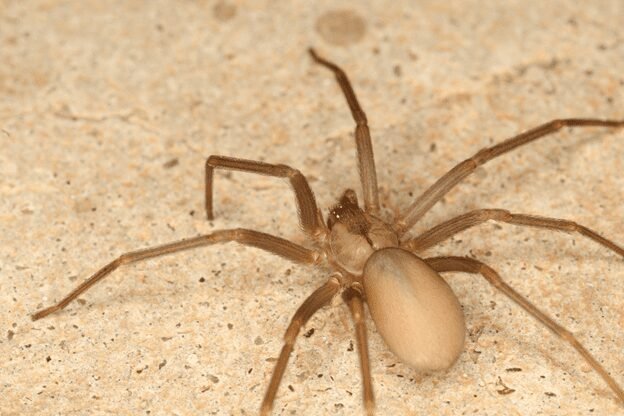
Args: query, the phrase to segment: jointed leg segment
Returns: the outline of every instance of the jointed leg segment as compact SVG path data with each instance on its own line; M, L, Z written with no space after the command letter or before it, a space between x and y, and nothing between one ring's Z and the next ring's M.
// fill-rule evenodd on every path
M556 132L564 127L587 127L592 126L616 128L624 126L624 120L575 119L557 119L541 125L504 141L498 144L481 150L470 158L465 160L457 165L439 179L409 206L404 214L395 221L395 228L401 235L411 228L425 213L457 184L472 173L476 168L493 159L518 147L540 138Z
M547 327L557 336L571 345L584 359L602 378L609 386L623 404L624 402L624 391L595 358L582 345L571 332L559 325L551 318L540 310L525 298L504 282L497 272L482 262L470 258L462 257L437 257L424 259L432 268L438 272L445 272L458 271L470 273L481 274L487 281L531 315Z
M213 156L208 157L205 166L205 206L208 219L214 219L213 208L213 173L215 168L242 171L289 179L295 193L300 221L302 227L307 234L314 238L324 233L323 218L317 206L314 195L306 179L299 171L288 166L280 164L272 164L261 162L222 156Z
M613 242L601 236L591 229L572 221L531 215L510 213L509 211L500 209L479 209L459 216L442 223L434 227L415 238L404 243L405 248L417 252L422 251L434 246L455 234L489 220L504 222L516 225L535 227L567 232L575 232L587 237L613 251L624 258L624 249Z
M362 377L364 406L369 416L374 414L375 405L370 367L366 327L364 316L363 299L362 295L357 289L349 288L344 291L342 295L345 302L349 308L355 325L357 342L360 361L360 366Z
M337 65L319 56L314 49L309 48L309 52L313 59L319 64L329 69L333 72L346 99L356 124L355 134L360 178L363 189L365 208L367 212L376 215L379 211L379 198L376 171L369 128L367 122L367 118L358 101L354 91L345 72Z
M219 230L207 235L203 235L155 247L125 253L103 267L71 292L57 304L39 311L32 315L32 320L38 320L54 312L62 309L99 281L122 265L136 262L146 259L204 246L233 241L268 251L298 263L314 263L318 258L318 253L281 238L260 232L246 229L232 229L230 230Z
M314 291L303 303L295 313L288 328L284 336L284 344L273 372L272 377L261 406L261 415L264 416L270 414L277 391L284 374L289 358L294 346L295 341L299 333L301 328L319 309L328 304L340 289L340 282L335 278L331 278L322 286Z

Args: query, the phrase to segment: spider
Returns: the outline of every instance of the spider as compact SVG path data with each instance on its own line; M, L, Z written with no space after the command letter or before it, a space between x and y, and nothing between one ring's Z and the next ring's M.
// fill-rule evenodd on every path
M454 256L422 258L416 254L437 244L462 231L490 220L512 224L580 234L622 256L624 249L590 229L573 221L511 212L501 209L478 209L448 220L411 239L406 234L428 210L456 185L488 161L566 127L624 127L624 121L577 118L553 120L484 149L458 164L436 181L408 207L391 220L382 219L371 139L367 120L346 74L340 67L320 56L310 47L309 52L313 60L333 73L345 97L355 123L355 137L360 178L363 194L363 208L359 204L354 190L348 188L324 219L306 178L301 172L288 166L222 156L210 156L205 163L205 206L207 218L213 219L213 178L215 169L235 170L288 179L294 192L300 226L312 245L311 249L266 233L241 228L222 230L150 248L125 253L104 266L57 303L33 314L32 319L37 320L62 309L95 284L122 265L194 248L232 241L262 249L297 263L319 265L324 264L330 271L327 281L310 294L296 311L285 333L284 342L260 408L262 416L270 413L296 339L302 327L316 311L329 304L334 297L340 295L349 309L354 323L363 387L363 401L367 414L373 414L375 404L370 368L364 308L365 303L377 329L390 350L413 369L430 371L450 368L463 350L466 327L459 301L440 274L444 272L465 272L479 275L576 350L624 404L624 391L576 337L503 281L496 271L484 263L473 258Z

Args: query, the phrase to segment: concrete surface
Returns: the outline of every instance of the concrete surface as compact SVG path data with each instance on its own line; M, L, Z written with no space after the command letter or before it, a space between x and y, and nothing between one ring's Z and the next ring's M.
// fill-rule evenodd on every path
M306 173L322 207L329 207L346 187L358 188L350 114L331 75L310 61L305 49L311 45L347 70L370 120L386 215L405 205L456 162L487 145L552 118L573 116L624 117L624 3L620 0L587 2L563 1L368 1L275 2L271 1L2 1L0 6L0 415L256 415L289 319L302 300L328 276L326 270L293 265L262 252L230 244L167 257L120 269L62 312L32 323L29 314L59 299L98 268L122 252L225 228L243 226L269 232L303 243L288 185L278 180L236 173L216 175L216 220L207 223L202 212L203 162L210 153L290 164ZM578 355L477 277L455 273L448 278L464 306L469 332L465 352L454 367L441 374L419 375L397 361L370 325L372 365L379 415L624 415L624 407ZM578 236L489 224L470 230L426 254L472 255L489 263L520 291L570 329L624 386L624 262L611 252ZM487 164L447 196L416 228L415 232L470 209L485 207L574 219L624 244L624 131L577 129L549 138ZM361 414L360 376L351 322L341 303L318 314L305 329L315 333L299 339L275 406L275 415Z

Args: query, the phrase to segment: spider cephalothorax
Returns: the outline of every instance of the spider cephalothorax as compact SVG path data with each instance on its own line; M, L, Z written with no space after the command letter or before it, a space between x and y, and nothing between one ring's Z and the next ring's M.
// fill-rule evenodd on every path
M465 324L459 301L440 273L457 271L481 275L497 289L575 349L591 367L606 382L623 404L623 389L573 335L504 282L497 272L474 258L452 256L421 258L417 254L464 230L490 220L524 226L578 233L624 257L624 249L593 231L572 221L514 213L500 209L479 209L450 219L411 239L404 234L453 187L487 161L567 126L623 127L623 120L573 119L554 120L482 150L455 166L418 197L400 216L385 220L381 216L376 174L370 135L366 117L344 72L335 64L322 58L310 49L313 60L334 72L356 122L355 136L364 207L360 208L354 191L349 189L330 211L327 227L323 222L312 191L303 173L288 166L222 156L209 156L205 166L205 202L207 217L213 219L213 177L215 169L237 170L289 179L294 191L300 223L313 248L308 248L276 236L243 228L222 230L159 246L123 254L96 272L59 302L34 314L35 321L65 307L85 291L121 265L193 248L231 241L259 248L301 264L324 265L330 277L303 302L294 315L284 337L284 343L261 406L262 415L270 412L297 336L303 326L313 314L340 293L353 317L363 382L363 399L368 413L373 414L374 401L369 361L364 309L366 302L377 329L391 350L402 360L416 369L433 370L447 368L455 362L462 351L465 335Z
M331 230L336 222L342 223L350 233L363 235L365 237L370 227L370 221L367 217L365 212L359 207L355 191L351 189L347 189L343 194L338 203L330 209L327 221L328 226Z
M331 254L336 262L351 274L361 275L366 261L374 251L387 247L398 247L398 237L391 227L380 219L364 211L359 207L356 195L353 190L348 189L344 193L338 204L331 209L328 218L328 225L330 229L329 240Z

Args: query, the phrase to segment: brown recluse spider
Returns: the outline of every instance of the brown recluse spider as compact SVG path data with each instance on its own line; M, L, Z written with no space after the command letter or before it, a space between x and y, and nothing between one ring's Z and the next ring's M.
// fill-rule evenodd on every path
M389 348L403 361L417 370L438 370L450 367L457 359L463 348L466 329L459 301L439 272L462 272L478 274L576 350L624 404L624 391L592 355L573 335L504 282L497 272L484 263L468 257L446 257L420 258L415 254L431 247L462 231L490 220L551 230L578 233L624 257L624 249L590 229L572 221L510 212L502 209L478 209L448 220L413 238L405 237L408 230L452 188L486 162L519 147L566 127L624 127L624 121L574 118L553 120L479 151L450 170L425 191L402 213L389 222L381 218L376 173L367 119L343 70L310 49L312 60L333 72L346 99L356 124L355 133L360 179L363 191L364 208L359 207L355 192L347 188L336 205L331 208L325 223L306 178L299 171L288 166L222 156L210 156L205 163L205 206L208 219L213 219L213 177L215 169L235 170L289 179L294 191L300 223L313 248L307 248L279 237L248 229L229 229L123 254L97 271L59 302L32 315L34 321L64 308L89 288L122 265L183 250L232 241L262 249L298 263L309 264L325 264L330 271L328 280L311 294L297 309L284 336L285 340L261 406L261 415L269 415L296 339L302 327L314 313L340 294L351 313L354 323L363 383L363 400L368 415L374 412L373 388L370 372L364 308L366 302L376 327Z

